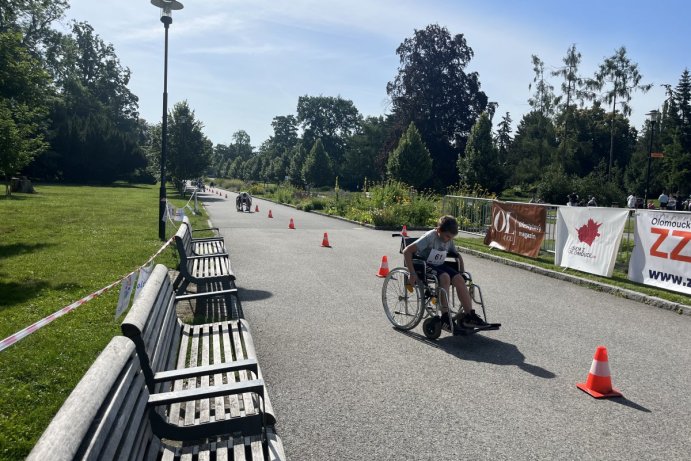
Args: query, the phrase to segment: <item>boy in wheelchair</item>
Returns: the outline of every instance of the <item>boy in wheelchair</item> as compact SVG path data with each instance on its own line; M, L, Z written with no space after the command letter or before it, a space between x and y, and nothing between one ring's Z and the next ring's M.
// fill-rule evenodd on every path
M442 326L446 329L451 329L451 321L456 320L458 325L464 328L474 328L487 326L486 322L472 310L472 301L463 276L464 270L463 259L457 251L452 239L458 234L458 224L455 218L451 216L442 216L438 221L436 228L426 233L403 250L405 264L410 274L408 283L415 285L422 274L416 271L413 258L427 262L427 270L436 272L442 292L439 296ZM460 300L463 312L458 319L450 319L449 314L449 300L447 295L452 284ZM444 264L447 255L456 258L458 265L457 269Z

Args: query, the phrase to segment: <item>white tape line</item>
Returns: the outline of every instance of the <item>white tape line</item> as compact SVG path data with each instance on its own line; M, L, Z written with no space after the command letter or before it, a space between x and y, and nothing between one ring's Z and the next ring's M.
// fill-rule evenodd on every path
M0 352L33 333L58 318L68 313L91 300L101 295L120 283L126 278L148 264L166 248L173 241L174 237L171 237L158 251L155 255L150 258L146 263L118 280L103 288L65 307L42 319L27 327L20 331L15 333L0 341Z

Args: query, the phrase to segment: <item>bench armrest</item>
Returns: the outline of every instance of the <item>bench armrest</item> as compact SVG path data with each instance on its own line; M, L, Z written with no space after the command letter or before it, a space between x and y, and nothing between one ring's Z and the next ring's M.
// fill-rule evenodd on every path
M192 299L209 297L220 296L233 293L237 293L238 289L236 288L229 289L209 292L198 293L176 296L176 301L184 300L188 300Z
M193 238L192 241L194 243L207 242L220 241L224 241L224 237L201 237L197 238Z
M256 376L258 373L258 365L256 359L246 359L232 362L204 366L200 366L166 371L154 374L154 382L163 382L199 376L203 376L215 374L244 370L251 370Z
M264 400L264 383L263 379L256 379L254 380L232 383L217 386L189 389L153 394L149 396L148 403L149 406L159 406L224 396L241 394L249 392L258 394Z
M208 231L212 230L213 231L219 231L219 228L217 227L210 227L212 228L209 228L197 229L191 231L193 232Z

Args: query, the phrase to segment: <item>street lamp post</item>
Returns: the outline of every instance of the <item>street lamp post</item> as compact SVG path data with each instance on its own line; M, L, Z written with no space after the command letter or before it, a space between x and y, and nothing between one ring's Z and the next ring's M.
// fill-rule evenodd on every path
M165 231L166 192L166 177L165 170L167 151L167 78L168 56L168 32L169 26L172 22L172 10L182 10L183 4L175 0L151 0L151 4L161 9L160 21L164 24L165 32L164 73L163 107L162 124L162 139L161 148L160 173L159 214L159 236L160 240L164 241L166 236Z
M648 209L649 184L650 182L651 164L652 154L655 122L656 123L659 112L657 110L653 110L647 114L645 114L649 117L650 127L650 137L648 157L647 162L647 166L646 185L645 190L644 205L645 209Z

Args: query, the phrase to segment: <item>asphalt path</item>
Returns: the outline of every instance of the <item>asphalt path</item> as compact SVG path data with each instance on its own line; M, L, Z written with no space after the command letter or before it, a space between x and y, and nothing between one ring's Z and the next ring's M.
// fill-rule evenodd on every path
M395 460L526 459L689 460L691 448L691 318L465 254L466 267L483 290L490 320L503 323L502 330L455 338L443 332L439 341L427 341L418 327L407 334L391 328L381 305L382 279L375 277L382 257L387 255L391 268L402 265L398 239L391 238L391 232L376 230L253 198L260 212L236 213L234 193L200 194L213 222L227 242L245 316L250 326L287 455L290 460ZM614 387L621 391L625 398L596 400L575 387L585 381L598 345L607 346ZM320 247L324 232L333 248ZM296 229L288 229L289 219L293 217ZM266 217L270 208L274 219Z

